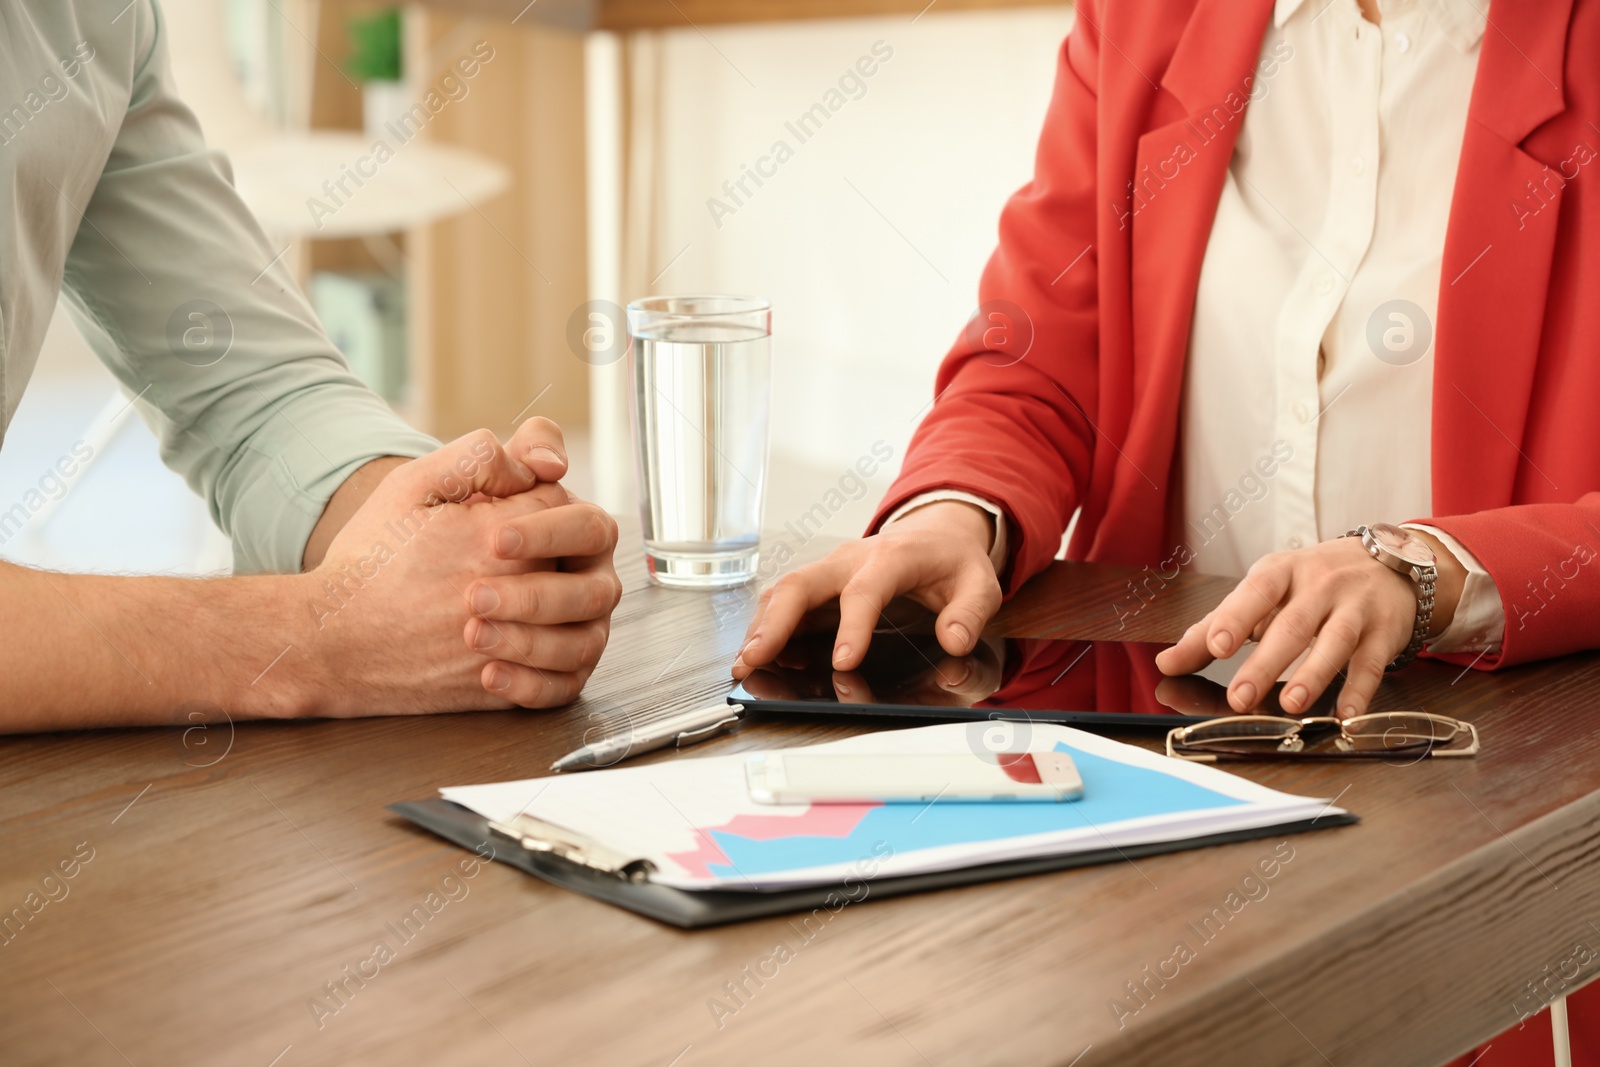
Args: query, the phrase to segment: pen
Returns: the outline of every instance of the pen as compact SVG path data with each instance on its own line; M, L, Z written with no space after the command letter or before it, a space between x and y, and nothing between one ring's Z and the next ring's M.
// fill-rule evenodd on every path
M559 759L550 766L552 771L608 767L627 757L671 746L681 746L698 742L719 733L737 722L745 710L743 704L729 703L684 712L633 728L621 734L587 744Z

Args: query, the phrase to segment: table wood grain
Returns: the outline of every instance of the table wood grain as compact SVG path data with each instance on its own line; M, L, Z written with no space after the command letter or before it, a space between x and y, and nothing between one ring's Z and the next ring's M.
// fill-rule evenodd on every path
M685 933L552 887L498 863L461 875L466 854L388 814L386 803L429 796L440 786L535 776L594 728L722 697L751 603L748 590L709 595L647 587L635 535L619 556L627 584L610 647L583 700L568 710L92 732L0 739L0 919L0 1060L9 1065L598 1064L874 1063L879 1064L1434 1064L1513 1024L1530 982L1571 955L1575 941L1600 946L1600 658L1587 655L1490 675L1424 662L1390 680L1381 700L1466 716L1483 732L1480 758L1409 765L1256 766L1239 772L1275 788L1334 798L1363 818L1362 824L891 900ZM1010 634L1172 637L1223 594L1228 583L1188 577L1150 594L1135 616L1116 606L1140 571L1060 563L1021 593L996 625ZM737 734L660 760L843 737L859 727L817 721L751 722ZM1228 896L1274 852L1291 858L1233 914ZM337 1012L313 1010L328 983L344 983ZM1218 907L1228 919L1208 941L1194 931ZM75 876L45 883L64 863ZM393 958L372 964L380 940Z

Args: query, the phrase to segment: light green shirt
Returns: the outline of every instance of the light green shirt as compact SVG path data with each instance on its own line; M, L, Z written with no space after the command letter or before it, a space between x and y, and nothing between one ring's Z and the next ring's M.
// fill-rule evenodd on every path
M398 419L385 402L354 377L317 322L291 273L235 192L227 159L206 147L195 117L175 96L160 13L150 0L3 0L0 4L0 443L32 370L59 294L99 358L111 369L160 439L162 456L208 503L212 517L231 538L238 572L297 571L308 535L334 490L361 464L384 455L420 456L438 444Z

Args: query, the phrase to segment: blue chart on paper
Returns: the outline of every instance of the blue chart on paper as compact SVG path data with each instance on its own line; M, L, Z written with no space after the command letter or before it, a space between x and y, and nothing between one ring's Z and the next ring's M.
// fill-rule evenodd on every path
M1249 802L1215 791L1158 770L1134 766L1057 743L1056 750L1070 753L1084 782L1084 797L1072 802L965 803L846 805L814 805L804 816L740 816L728 825L701 828L699 854L673 856L687 867L730 878L857 862L884 854L874 850L885 842L895 854L948 845L975 843L1111 824L1139 817L1173 815L1245 805Z

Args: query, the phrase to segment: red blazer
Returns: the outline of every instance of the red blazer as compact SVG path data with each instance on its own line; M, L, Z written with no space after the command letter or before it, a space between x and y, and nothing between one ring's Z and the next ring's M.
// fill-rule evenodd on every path
M969 328L945 359L937 376L937 401L917 431L873 528L900 503L931 488L958 487L992 500L1008 514L1012 556L1006 586L1009 593L1050 563L1074 509L1083 509L1067 553L1072 558L1142 565L1173 574L1168 520L1181 484L1176 445L1185 356L1203 251L1253 82L1273 0L1158 0L1114 4L1079 0L1077 25L1065 43L1031 182L1011 198L1000 218L1000 242L981 279L980 312L996 311L1013 329ZM1449 217L1436 326L1432 470L1434 516L1372 516L1389 522L1424 518L1465 544L1494 578L1507 614L1502 651L1476 664L1493 667L1600 647L1600 202L1600 5L1569 0L1494 0L1483 42Z

